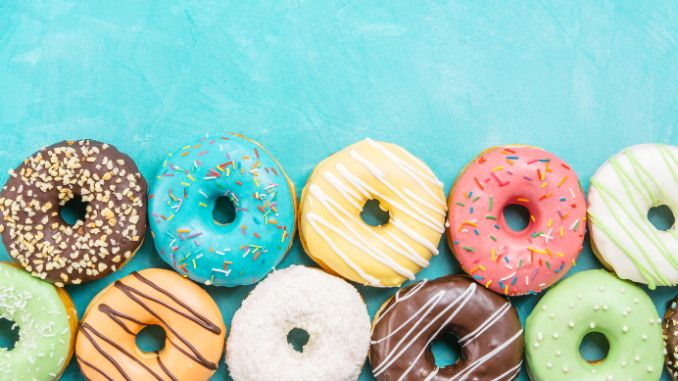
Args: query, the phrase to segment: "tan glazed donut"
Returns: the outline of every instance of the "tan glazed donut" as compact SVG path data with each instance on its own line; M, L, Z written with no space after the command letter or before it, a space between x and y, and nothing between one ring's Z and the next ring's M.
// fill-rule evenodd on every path
M438 254L437 246L444 231L444 221L447 208L442 184L426 164L402 148L394 144L365 139L330 156L317 165L302 192L300 206L300 238L306 252L325 270L361 284L382 287L397 286L409 279L414 279L416 273L428 265L432 255ZM370 200L378 200L381 208L390 214L387 224L372 227L360 218L365 203Z
M207 380L216 370L223 351L226 328L217 305L206 292L194 283L169 270L159 269L146 269L129 275L113 283L95 297L85 312L76 341L76 356L82 372L89 381L103 380L108 381L119 380L198 381ZM148 325L159 325L166 333L165 347L158 352L143 353L136 345L136 335Z

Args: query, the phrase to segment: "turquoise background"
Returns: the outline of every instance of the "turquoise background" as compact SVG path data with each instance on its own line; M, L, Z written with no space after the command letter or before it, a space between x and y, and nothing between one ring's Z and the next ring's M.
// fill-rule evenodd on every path
M428 163L448 189L464 164L485 148L497 144L518 143L538 145L554 152L573 166L587 188L589 178L604 160L625 146L646 142L678 143L678 9L676 1L473 2L439 1L415 2L306 1L300 0L251 2L199 1L8 1L0 1L0 169L3 174L41 146L63 139L94 138L111 143L134 158L145 176L151 179L167 150L173 150L209 130L237 131L263 143L280 161L300 189L315 164L331 153L367 136L400 144ZM148 238L141 251L124 269L99 281L68 289L82 314L90 298L112 281L145 266L165 267ZM208 289L221 307L227 323L251 287ZM441 253L417 279L461 271L442 241ZM372 314L394 289L360 288ZM650 292L661 314L676 290L672 287ZM574 271L598 267L587 242ZM297 241L282 265L310 263ZM524 319L538 298L513 298ZM64 376L66 381L83 379L73 363ZM228 379L223 364L213 379ZM366 370L360 380L371 379Z

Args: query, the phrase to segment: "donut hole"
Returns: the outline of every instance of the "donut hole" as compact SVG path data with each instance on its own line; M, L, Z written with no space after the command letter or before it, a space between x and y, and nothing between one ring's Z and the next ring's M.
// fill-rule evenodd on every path
M87 209L88 203L82 200L82 197L79 195L75 195L74 197L67 201L64 205L60 207L60 216L63 221L67 224L71 226L75 225L79 221L84 221L86 216Z
M647 217L651 224L658 230L662 231L666 231L670 229L674 226L675 221L675 217L673 213L670 208L666 205L659 205L649 209Z
M14 321L4 318L0 318L0 349L4 349L8 351L11 351L19 340L19 327Z
M236 214L236 207L234 201L231 197L227 196L220 196L215 199L212 215L215 222L220 225L226 225L231 223L235 220Z
M602 361L607 357L609 350L609 342L603 333L596 332L591 332L583 337L579 349L580 354L583 359L592 364L598 363Z
M363 221L367 224L371 226L381 226L385 225L389 222L390 218L389 212L381 208L379 200L372 199L367 201L366 201L360 214Z
M503 218L507 227L515 232L521 232L525 230L528 226L530 222L531 215L529 210L525 206L517 204L510 204L505 207L502 212Z
M160 351L165 347L166 339L166 332L160 325L148 325L137 333L135 341L139 350L145 353L156 353Z
M287 341L290 346L297 352L302 353L303 351L303 347L307 344L310 339L310 334L305 330L301 328L297 328L295 327L288 332L287 337Z
M459 344L458 337L450 333L444 333L432 342L431 347L435 361L437 367L441 368L453 365L461 359L461 350Z

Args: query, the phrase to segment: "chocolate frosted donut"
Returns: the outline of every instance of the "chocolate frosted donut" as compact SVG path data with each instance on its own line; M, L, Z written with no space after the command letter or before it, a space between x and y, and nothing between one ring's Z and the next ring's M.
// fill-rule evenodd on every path
M110 145L92 140L62 141L38 151L29 157L15 170L10 170L10 176L0 195L0 230L3 242L10 255L29 272L36 276L62 286L66 284L77 284L100 278L120 268L136 251L143 241L147 223L146 193L147 185L132 159ZM60 213L63 206L69 201L78 197L86 204L84 220L77 220L72 226L63 220Z
M666 350L666 357L665 359L667 368L670 375L674 381L678 380L678 313L677 309L678 297L677 297L669 303L668 307L663 320L663 333Z
M428 281L424 280L400 290L381 307L374 320L369 358L375 377L380 381L402 380L449 381L473 380L478 381L504 381L514 379L520 371L524 343L518 313L508 300L478 285L467 276L451 275ZM431 347L431 343L445 333L450 333L459 338L460 358L456 363L442 368L437 367Z

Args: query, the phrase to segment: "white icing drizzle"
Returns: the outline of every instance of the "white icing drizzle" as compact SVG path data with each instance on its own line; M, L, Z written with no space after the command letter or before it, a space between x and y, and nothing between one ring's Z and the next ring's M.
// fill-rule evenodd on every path
M495 355L503 350L517 339L522 335L523 330L521 329L516 333L509 339L483 356L472 363L464 369L448 380L449 381L453 381L458 379L463 376L465 377L474 370L489 360ZM461 378L462 380L466 378Z
M429 229L437 235L443 233L446 208L444 197L435 187L443 187L441 183L423 163L402 149L396 151L388 145L368 139L369 146L363 145L362 151L357 148L346 151L350 161L338 162L329 168L319 171L315 178L323 180L338 192L331 196L318 184L309 181L307 196L310 207L304 214L312 229L347 266L370 284L378 285L377 277L365 269L363 264L342 244L346 243L379 264L408 279L414 279L415 272L403 263L393 258L404 258L420 267L428 267L430 254L438 255L437 242L431 242L431 234L425 229ZM366 224L358 217L364 202L371 199L378 199L387 204L391 213L388 227L379 231ZM348 168L364 167L373 179L361 178ZM365 147L373 148L380 154L379 160L367 159ZM403 176L407 177L409 187L400 186ZM378 181L379 186L370 186L372 179Z
M441 291L437 293L432 297L416 312L408 319L399 326L392 330L388 337L404 328L415 318L420 315L419 319L414 323L408 331L393 347L391 351L373 370L374 375L378 376L386 370L411 347L424 332L447 314L453 307L457 306L442 324L436 333L427 342L422 352L416 356L411 365L403 375L408 373L412 366L416 361L425 351L431 341L436 337L437 333L445 327L460 311L475 293L477 287L476 283L470 283L466 290L434 317L430 319L429 323L420 328L420 326L445 295L446 291ZM415 335L406 343L404 342L413 334ZM385 338L374 342L377 343Z
M507 302L498 309L487 319L479 326L476 329L465 336L459 339L459 343L464 347L471 343L474 340L479 337L489 328L494 324L509 311L511 306L509 302Z

